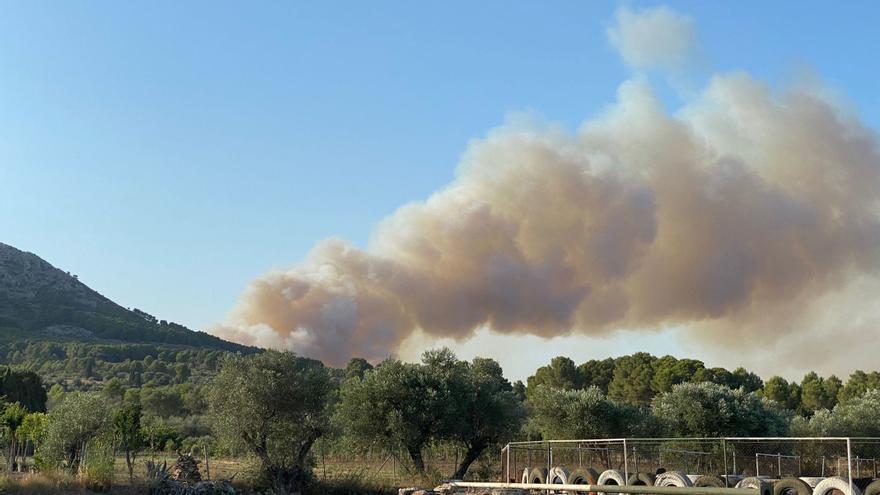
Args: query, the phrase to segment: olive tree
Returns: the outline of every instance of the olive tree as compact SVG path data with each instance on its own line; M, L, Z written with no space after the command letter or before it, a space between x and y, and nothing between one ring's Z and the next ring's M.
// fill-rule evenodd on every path
M375 447L406 451L415 471L421 474L425 472L423 449L432 441L455 442L465 447L466 452L452 477L463 478L470 466L489 446L509 438L520 430L524 414L523 407L511 384L504 378L501 367L494 360L478 358L469 363L457 359L454 353L446 348L424 352L421 364L402 363L395 360L386 361L357 377L347 380L343 386L335 420L347 439L364 448Z
M484 358L476 358L470 363L466 364L461 375L463 382L459 388L460 392L454 400L458 410L454 412L455 423L448 436L459 442L467 449L453 476L456 479L463 479L471 464L490 446L510 439L520 431L525 415L524 407L509 381L503 375L501 366L495 360Z
M657 396L652 402L652 413L659 421L668 435L687 437L744 436L783 436L787 434L788 418L771 401L743 388L731 389L725 386L708 382L676 384L670 392Z
M637 408L611 400L604 395L598 387L593 386L580 390L563 390L539 385L528 401L530 413L530 428L537 431L546 439L577 438L598 438L608 436L648 436L653 433L654 428L650 420Z
M792 422L792 432L797 435L808 436L857 436L872 437L880 435L880 390L868 390L862 396L850 399L837 405L832 409L821 409L808 419L799 417Z
M48 415L42 441L37 451L40 460L46 467L65 468L72 472L77 471L83 461L86 449L90 442L106 436L111 428L110 416L105 399L97 393L71 393L65 395L62 401L52 409Z
M447 391L442 380L425 366L388 360L364 374L363 379L347 379L341 389L340 400L334 420L348 440L363 447L379 447L395 451L400 448L406 451L416 472L425 473L423 454L424 447L443 430L450 415L444 410L450 407Z
M214 429L219 438L229 443L243 446L259 460L264 485L279 493L292 493L299 490L308 467L307 457L312 446L328 429L330 404L334 394L334 381L329 370L318 361L298 357L290 352L268 351L260 354L248 356L233 355L226 358L210 387L208 395L209 409Z

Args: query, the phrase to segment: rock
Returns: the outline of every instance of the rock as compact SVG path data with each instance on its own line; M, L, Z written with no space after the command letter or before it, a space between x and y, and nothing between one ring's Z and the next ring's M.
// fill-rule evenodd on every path
M192 455L183 454L179 454L178 458L174 465L171 467L170 471L172 479L188 483L197 483L201 481L201 478L198 466L199 461L195 459Z

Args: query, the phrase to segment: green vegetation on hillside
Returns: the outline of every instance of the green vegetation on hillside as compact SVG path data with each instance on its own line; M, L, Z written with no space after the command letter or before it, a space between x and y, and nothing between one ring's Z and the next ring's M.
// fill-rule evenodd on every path
M162 451L196 451L255 460L248 483L288 494L310 484L319 444L322 466L324 453L385 452L416 477L435 479L445 477L485 479L493 473L484 466L503 444L513 440L611 437L814 436L880 436L880 390L876 389L878 373L855 372L847 382L809 372L799 384L773 377L765 383L747 370L707 369L700 361L637 354L576 365L569 358L555 358L528 379L528 386L507 381L499 364L491 359L460 360L447 349L426 352L419 364L390 359L373 366L361 359L353 359L345 369L329 369L317 361L275 351L246 355L221 351L164 350L159 354L111 346L100 354L90 345L37 343L11 349L23 363L0 371L6 402L1 405L8 466L22 464L84 476L97 488L112 482L113 451L125 456L129 478L134 476L136 460L148 451L151 457ZM462 454L447 471L438 472L429 453L451 448ZM60 374L66 369L85 374L84 362L92 368L88 378L42 383L40 373ZM41 365L25 370L26 356L42 357Z
M143 311L126 309L83 284L76 276L58 269L37 256L0 243L0 341L40 340L57 341L114 341L195 346L232 351L249 352L253 349L223 340L203 332L196 332L176 323L160 320Z

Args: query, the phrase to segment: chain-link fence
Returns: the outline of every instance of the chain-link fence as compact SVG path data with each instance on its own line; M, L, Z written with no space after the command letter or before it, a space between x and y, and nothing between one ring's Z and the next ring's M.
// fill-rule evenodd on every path
M702 477L710 477L726 486L733 486L747 477L770 481L785 478L800 478L812 487L824 478L841 477L862 488L878 477L880 466L880 438L837 438L652 438L541 441L515 442L508 444L502 452L502 470L507 482L535 481L527 478L537 469L546 469L546 482L552 483L553 468L558 466L566 472L591 472L599 474L611 470L603 480L616 484L643 484L657 474L672 471L682 473L693 484Z

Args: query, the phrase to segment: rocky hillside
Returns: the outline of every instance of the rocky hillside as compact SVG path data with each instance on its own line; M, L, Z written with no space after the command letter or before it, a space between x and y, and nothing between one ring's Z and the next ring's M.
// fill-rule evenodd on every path
M56 268L34 254L0 243L0 340L61 340L152 343L185 345L235 351L247 351L252 349L226 341L205 333L193 331L181 325L159 320L143 312L124 308L80 282L75 276Z

